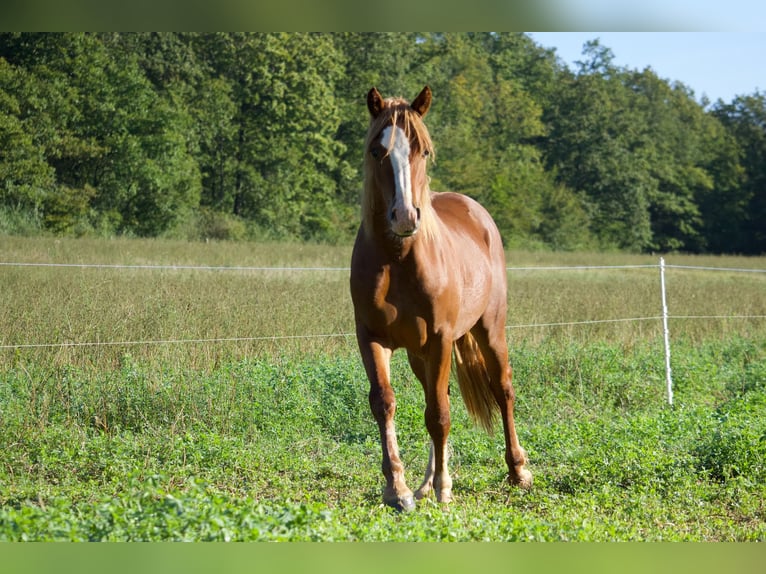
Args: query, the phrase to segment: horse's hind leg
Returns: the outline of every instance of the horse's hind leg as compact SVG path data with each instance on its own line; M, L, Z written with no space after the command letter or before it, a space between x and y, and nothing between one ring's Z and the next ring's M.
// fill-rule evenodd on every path
M406 485L404 474L404 467L400 459L394 423L396 404L394 394L390 382L390 360L392 353L391 349L360 336L358 340L363 361L370 382L369 403L380 432L382 452L382 469L386 482L383 494L384 503L399 510L408 511L413 509L415 505L412 492Z
M520 445L515 427L514 414L515 394L512 383L512 371L508 361L507 345L505 337L505 329L503 324L486 326L481 323L473 329L472 333L480 346L485 362L493 394L501 412L506 449L505 456L509 471L508 481L523 488L529 488L532 484L532 473L524 467L527 463L526 451Z
M434 448L432 440L429 452L429 457L424 476L423 481L420 486L415 492L414 497L419 500L425 498L431 491L433 487L433 483L435 468ZM424 391L427 389L426 372L425 362L419 357L409 352L408 353L408 358L411 369L418 379L423 387Z

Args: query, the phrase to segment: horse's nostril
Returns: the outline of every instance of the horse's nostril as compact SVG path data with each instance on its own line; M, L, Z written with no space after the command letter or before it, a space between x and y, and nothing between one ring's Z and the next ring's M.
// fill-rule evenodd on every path
M393 222L396 218L396 210L397 209L393 208L390 213L390 218Z
M421 216L421 212L419 207L416 207L416 213L417 221L420 221Z

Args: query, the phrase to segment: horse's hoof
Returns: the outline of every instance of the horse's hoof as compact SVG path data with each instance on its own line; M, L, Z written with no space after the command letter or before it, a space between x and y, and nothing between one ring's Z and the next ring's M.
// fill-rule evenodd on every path
M529 470L522 468L516 477L509 476L509 482L514 485L525 490L531 489L533 482L533 475Z
M401 496L394 499L384 501L386 505L400 512L409 512L415 509L415 501L413 495L409 494L410 495Z
M443 506L449 505L453 500L452 492L451 489L445 489L440 492L437 496L437 501Z
M415 502L413 494L410 490L405 488L399 494L392 488L390 489L386 489L383 494L383 501L385 505L401 512L407 512L412 511L415 507Z

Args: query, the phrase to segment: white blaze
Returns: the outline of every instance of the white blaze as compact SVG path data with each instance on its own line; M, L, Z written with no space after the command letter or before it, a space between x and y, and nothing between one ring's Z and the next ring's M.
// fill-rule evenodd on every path
M393 170L395 186L394 217L392 221L392 225L395 232L403 234L410 234L417 230L418 222L418 215L412 201L412 193L411 172L409 159L410 153L409 141L404 131L399 126L389 126L382 131L381 143L389 152L389 156Z

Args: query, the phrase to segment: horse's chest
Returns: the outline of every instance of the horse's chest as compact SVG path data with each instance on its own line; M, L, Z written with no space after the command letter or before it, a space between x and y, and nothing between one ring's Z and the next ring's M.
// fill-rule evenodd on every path
M399 274L384 268L368 291L369 306L365 314L364 321L370 329L379 336L386 338L396 346L416 350L425 347L431 334L440 329L439 325L445 321L444 311L447 307L445 303L445 291L437 285L424 283L422 279L410 274Z

